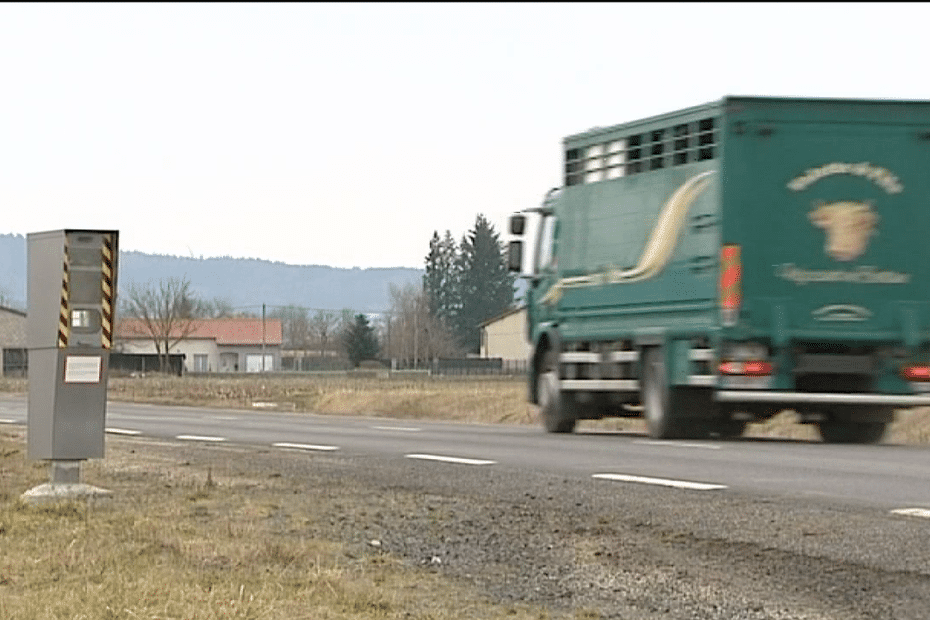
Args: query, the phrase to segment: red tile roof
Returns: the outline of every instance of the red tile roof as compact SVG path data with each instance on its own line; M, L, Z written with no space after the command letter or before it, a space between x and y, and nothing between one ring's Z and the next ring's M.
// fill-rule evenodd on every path
M282 320L275 318L267 318L264 322L264 340L263 336L263 320L259 318L221 318L219 319L197 319L193 321L193 330L186 339L214 339L218 345L259 345L264 344L274 346L283 344ZM149 337L143 321L135 318L122 318L117 320L116 337L124 339L137 339ZM173 333L173 338L180 334L179 329Z

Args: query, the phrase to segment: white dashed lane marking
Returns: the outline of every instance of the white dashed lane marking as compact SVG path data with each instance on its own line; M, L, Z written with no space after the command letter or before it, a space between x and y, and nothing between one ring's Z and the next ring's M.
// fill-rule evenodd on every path
M407 427L385 426L372 426L371 428L374 430L390 431L405 432L420 432L423 430L421 428L413 427Z
M108 427L105 429L106 433L121 435L134 436L141 435L141 431L135 430Z
M176 439L184 441L190 441L213 442L223 442L227 440L223 437L211 436L189 435L177 435Z
M307 444L283 442L271 444L274 447L285 449L290 449L310 451L335 451L340 449L336 446Z
M448 463L470 465L488 465L495 464L497 461L488 460L464 458L448 456L425 454L408 454L404 457L411 459L434 461Z
M623 482L645 484L670 487L682 489L704 491L726 489L727 485L669 479L647 477L612 473L605 473L601 474L594 474L592 478Z
M693 443L677 441L649 440L645 439L639 439L631 442L637 444L664 447L671 447L692 448L718 450L721 449L721 445L710 443Z
M892 514L930 519L930 509L922 508L902 508L900 509L896 509L891 511Z

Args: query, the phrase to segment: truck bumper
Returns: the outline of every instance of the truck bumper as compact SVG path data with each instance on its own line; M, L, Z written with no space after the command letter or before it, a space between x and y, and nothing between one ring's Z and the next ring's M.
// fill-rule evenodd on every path
M775 403L787 406L794 404L830 404L853 405L876 405L906 407L930 406L930 394L909 395L889 394L814 393L777 391L731 390L720 390L715 393L714 399L721 402L762 403Z

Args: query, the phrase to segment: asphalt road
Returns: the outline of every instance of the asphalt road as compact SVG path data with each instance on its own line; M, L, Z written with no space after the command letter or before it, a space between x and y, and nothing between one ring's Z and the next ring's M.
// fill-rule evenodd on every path
M160 406L110 402L106 424L108 434L168 439L172 441L271 447L279 449L390 459L405 457L456 473L448 464L495 469L495 473L543 472L570 478L594 479L605 485L648 485L708 493L791 499L804 498L889 513L930 522L930 448L889 445L847 446L805 442L751 439L691 441L657 441L638 434L604 432L551 435L534 426L469 425L419 421ZM25 397L0 396L0 424L26 424L27 406Z

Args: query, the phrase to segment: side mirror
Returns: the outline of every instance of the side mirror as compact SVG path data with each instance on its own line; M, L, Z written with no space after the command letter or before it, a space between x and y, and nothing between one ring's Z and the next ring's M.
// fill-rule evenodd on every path
M524 234L526 217L521 214L517 214L510 217L509 224L510 234L516 236L521 236Z
M522 241L510 241L508 245L508 267L509 271L518 273L522 271L522 260L523 256L522 247L523 245Z

